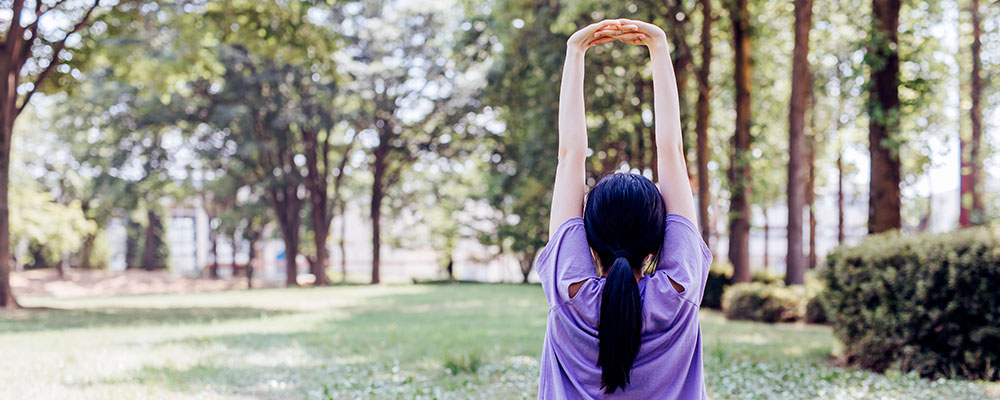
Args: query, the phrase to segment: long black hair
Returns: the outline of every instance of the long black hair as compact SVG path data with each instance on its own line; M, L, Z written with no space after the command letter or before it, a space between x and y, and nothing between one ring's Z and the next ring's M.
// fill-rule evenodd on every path
M598 364L602 370L602 389L609 394L626 387L630 381L630 373L640 346L642 322L642 303L634 271L641 271L644 261L648 255L657 253L662 245L665 226L666 209L664 201L657 187L648 179L638 174L616 173L603 178L591 190L587 197L584 213L584 221L589 245L594 249L607 276L602 295L599 328L599 355Z

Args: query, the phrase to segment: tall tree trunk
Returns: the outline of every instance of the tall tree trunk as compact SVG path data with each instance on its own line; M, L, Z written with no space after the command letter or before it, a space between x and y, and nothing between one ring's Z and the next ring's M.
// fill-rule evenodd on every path
M789 154L787 191L788 195L787 258L786 256L787 267L785 281L787 285L804 284L805 260L803 256L803 221L802 214L805 203L806 170L803 165L806 160L806 141L804 129L806 107L811 87L808 57L809 36L811 28L812 10L812 0L794 0L795 22L795 34L793 55L792 84L789 110Z
M314 286L327 286L328 282L326 275L326 269L329 257L326 241L329 235L330 224L331 220L327 179L329 150L326 146L330 141L319 144L318 131L303 129L302 134L305 147L306 163L308 173L305 178L306 185L309 190L311 220L314 232L314 245L316 249L315 259L310 265L311 272L315 277ZM320 158L324 159L323 172L320 171Z
M21 110L29 103L30 99L42 86L51 72L60 62L60 55L66 44L67 39L87 25L94 10L100 5L100 1L94 1L78 20L63 20L70 23L70 28L62 39L47 44L50 50L47 60L43 58L38 61L48 61L31 83L32 87L18 105L19 96L17 89L21 82L21 70L29 58L33 56L32 47L42 40L37 30L39 25L20 20L24 16L33 11L36 19L43 6L39 0L34 3L35 10L24 10L24 0L14 0L4 5L11 7L11 20L7 24L3 33L4 41L0 45L0 308L17 307L18 305L11 290L9 276L11 266L10 236L8 198L10 153L14 123Z
M277 217L285 246L286 268L286 286L298 286L297 278L298 272L297 260L299 239L299 231L301 219L300 213L302 206L303 200L298 197L298 184L285 184L284 187L269 189L268 193L271 206Z
M960 140L961 154L960 214L959 221L961 228L985 223L983 196L982 162L981 154L982 118L982 106L981 101L983 86L983 82L981 74L981 15L979 11L980 4L979 0L971 0L970 8L971 20L973 27L973 41L971 47L972 67L970 83L970 94L971 106L970 110L971 138Z
M20 1L15 1L13 9L14 22L10 23L11 28L7 35L7 43L4 47L5 53L0 61L0 112L0 308L13 308L18 306L11 289L9 277L11 266L10 236L8 198L10 154L11 150L13 126L17 115L16 104L18 96L16 91L16 87L20 77L19 70L15 65L11 65L11 56L21 49L17 46L10 43L23 43L19 40L14 40L11 35L16 34L21 34L19 18L22 5Z
M391 128L390 124L385 122L382 129L385 133L381 135L380 141L374 152L373 178L371 202L370 214L372 222L372 263L371 284L376 284L380 283L380 250L381 206L384 195L384 184L389 146L388 142L391 137Z
M729 182L731 190L729 236L729 258L734 268L733 282L749 282L751 278L749 263L749 245L751 181L751 169L748 161L751 141L750 130L752 123L750 102L751 98L751 73L750 18L748 10L748 0L734 0L730 12L735 60L736 126L732 142L732 156L729 172Z
M711 85L709 81L712 54L711 33L712 18L711 0L699 0L702 10L703 20L701 30L701 50L702 61L697 75L698 91L698 97L696 107L696 158L698 182L698 216L702 239L706 244L710 244L711 227L708 210L710 198L709 192L710 188L708 174L708 162L710 157L708 146L708 128L710 121L710 97Z
M157 246L156 235L156 227L158 223L158 217L153 210L147 210L147 223L145 231L144 244L142 260L142 267L148 271L155 271L156 261L156 250Z
M894 149L892 143L898 134L899 128L899 67L898 42L898 23L901 0L873 0L873 26L868 59L871 67L871 84L868 107L869 115L869 145L871 162L870 171L869 204L869 233L876 233L901 228L901 209L900 182L901 167L898 149Z
M838 153L836 161L836 166L838 174L837 181L837 197L838 219L838 233L837 235L838 245L842 245L845 239L844 196L844 173L842 156L843 152L842 144L838 144Z

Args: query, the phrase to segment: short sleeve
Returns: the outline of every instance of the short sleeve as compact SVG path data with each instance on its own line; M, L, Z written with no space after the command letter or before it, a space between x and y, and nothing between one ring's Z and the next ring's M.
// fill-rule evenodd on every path
M663 244L661 249L655 274L665 273L668 277L684 287L681 297L693 302L697 305L701 304L708 273L712 260L712 254L698 232L694 224L684 216L677 214L669 214L666 218L666 225Z
M539 255L535 263L535 268L550 306L560 305L570 300L568 290L570 284L588 279L597 276L582 217L574 217L564 222L556 231Z

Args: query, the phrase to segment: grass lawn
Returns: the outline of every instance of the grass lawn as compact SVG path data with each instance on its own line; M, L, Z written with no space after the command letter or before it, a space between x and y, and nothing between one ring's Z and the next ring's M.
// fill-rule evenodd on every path
M536 398L538 364L547 307L539 285L466 285L349 286L314 289L278 289L175 295L154 295L75 299L21 298L22 305L54 307L60 310L6 312L0 318L0 366L0 399L146 399L169 398L237 399L256 398L283 399L435 399L485 399ZM924 399L1000 398L999 385L946 380L929 381L910 374L875 374L863 371L828 367L826 359L838 347L828 328L802 325L772 325L726 321L719 313L702 312L708 394L714 399L837 398Z

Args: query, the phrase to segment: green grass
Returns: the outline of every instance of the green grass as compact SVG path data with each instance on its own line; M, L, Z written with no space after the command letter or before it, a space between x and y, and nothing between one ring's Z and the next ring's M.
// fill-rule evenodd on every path
M286 289L75 299L22 298L23 305L60 308L40 311L17 311L0 314L0 361L0 399L142 399L173 398L233 399L259 398L364 399L486 399L535 398L538 364L547 307L538 285L464 285L356 286L314 289ZM828 366L827 357L838 348L828 328L802 325L772 325L726 321L719 313L703 312L705 371L710 398L804 398L990 398L1000 392L996 384L944 380L930 381L908 374L878 374Z

